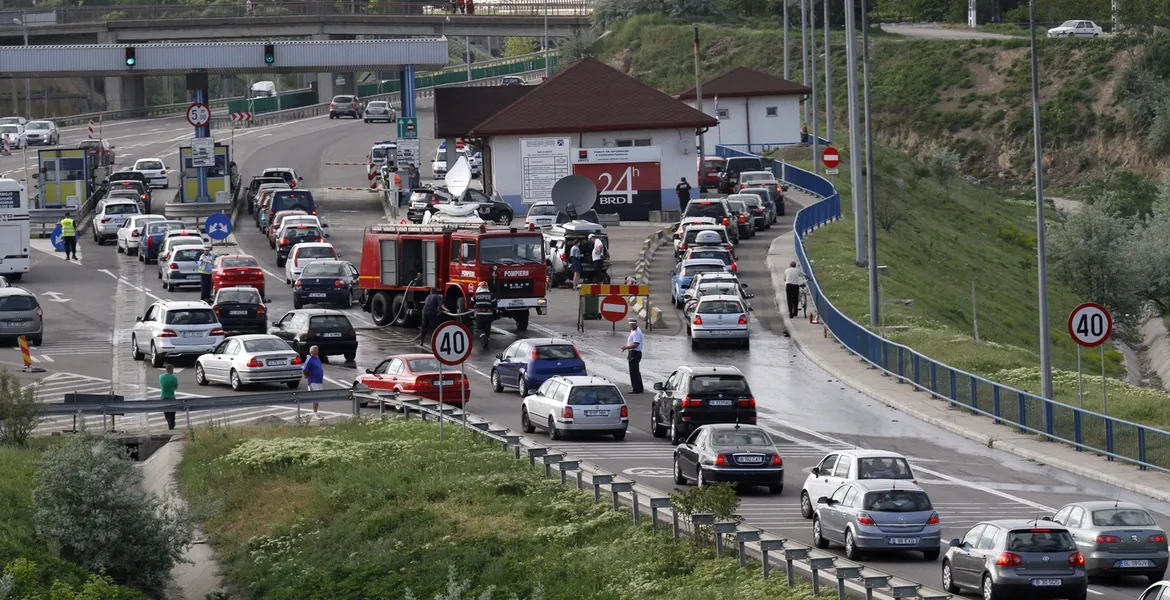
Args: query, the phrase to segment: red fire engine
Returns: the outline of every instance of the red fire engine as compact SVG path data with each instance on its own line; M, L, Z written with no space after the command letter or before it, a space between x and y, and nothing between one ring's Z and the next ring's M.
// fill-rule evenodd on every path
M360 267L361 305L379 326L393 324L405 327L417 327L421 320L423 305L431 287L437 287L444 296L444 307L450 312L462 312L471 307L471 299L479 281L487 281L497 301L497 316L515 319L517 331L527 330L531 308L542 315L546 312L546 272L542 234L537 231L481 225L431 225L391 224L370 226L365 228Z

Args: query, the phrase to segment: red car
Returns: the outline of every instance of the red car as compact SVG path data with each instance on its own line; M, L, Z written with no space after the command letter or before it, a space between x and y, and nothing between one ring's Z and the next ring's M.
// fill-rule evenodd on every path
M700 190L704 192L712 188L718 188L718 182L720 174L724 170L725 159L718 157L705 157L702 162L701 175L699 183Z
M447 404L459 405L464 401L470 399L470 388L469 381L463 378L459 371L452 367L444 367L440 383L439 369L441 365L432 354L406 354L391 357L381 362L378 366L355 378L354 383L366 385L373 390L397 391L402 394L439 401L439 393L442 388L442 403Z
M256 288L260 292L261 297L265 297L265 275L257 259L248 255L222 255L217 257L212 273L212 290L213 294L221 288L241 286L248 286Z

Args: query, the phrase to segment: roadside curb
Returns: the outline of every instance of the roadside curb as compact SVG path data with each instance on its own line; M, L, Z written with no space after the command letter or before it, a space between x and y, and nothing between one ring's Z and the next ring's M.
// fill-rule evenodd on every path
M639 251L639 257L635 263L633 276L639 285L649 285L652 260L657 250L668 238L669 234L673 231L673 227L668 226L658 229L644 240ZM630 309L653 327L665 326L664 316L661 309L653 306L648 297L637 296L628 299Z

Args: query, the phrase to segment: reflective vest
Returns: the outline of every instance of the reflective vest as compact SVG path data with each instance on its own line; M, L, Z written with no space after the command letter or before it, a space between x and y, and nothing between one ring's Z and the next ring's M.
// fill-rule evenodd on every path
M485 313L489 314L494 313L495 307L495 300L491 292L487 290L478 290L473 297L473 304L476 313Z
M61 232L63 237L75 237L76 233L74 221L72 218L67 217L60 220Z
M210 275L213 270L214 257L212 253L206 253L200 256L198 263L198 272L202 275Z

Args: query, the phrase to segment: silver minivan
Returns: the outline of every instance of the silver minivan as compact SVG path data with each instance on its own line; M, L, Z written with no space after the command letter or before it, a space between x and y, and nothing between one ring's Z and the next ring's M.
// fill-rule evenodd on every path
M11 342L24 335L32 346L40 346L43 338L43 312L35 295L25 289L17 287L2 287L0 291L0 339Z
M627 405L621 392L613 383L601 377L585 376L555 376L545 381L536 392L524 398L521 408L521 424L525 433L533 433L538 427L546 430L552 440L562 439L567 432L587 432L613 435L614 439L619 441L625 438L629 422Z
M173 291L180 287L199 287L201 283L198 267L198 261L203 252L202 245L176 246L170 253L167 259L159 262L159 277L164 288L169 291Z

